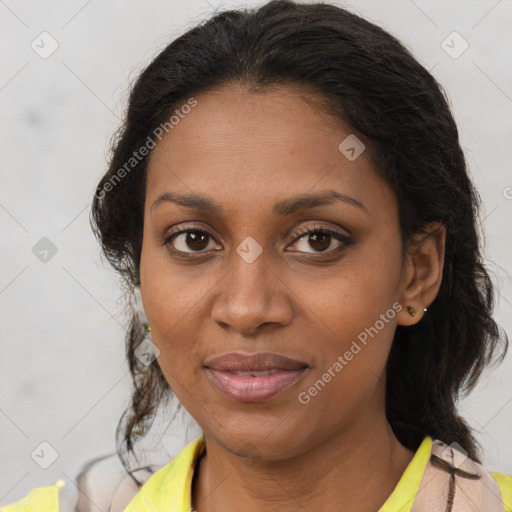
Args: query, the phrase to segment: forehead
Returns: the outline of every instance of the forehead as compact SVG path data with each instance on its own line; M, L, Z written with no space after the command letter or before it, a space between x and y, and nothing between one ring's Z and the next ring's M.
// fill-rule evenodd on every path
M221 201L238 203L257 199L261 204L268 198L273 200L294 194L313 192L317 189L334 188L345 194L355 196L364 203L379 203L388 208L394 200L392 192L376 171L366 149L356 159L349 159L340 149L345 140L353 141L354 134L349 125L321 109L319 100L301 89L282 86L260 93L254 93L241 86L231 85L196 96L197 104L186 114L180 116L179 120L154 148L148 165L147 200L154 199L164 192L171 191L220 197Z

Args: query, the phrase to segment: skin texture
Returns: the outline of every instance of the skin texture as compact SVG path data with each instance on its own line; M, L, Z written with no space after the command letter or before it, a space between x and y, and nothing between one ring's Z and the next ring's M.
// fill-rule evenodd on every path
M397 440L385 416L385 366L396 325L413 325L435 298L441 284L444 254L444 228L411 246L411 253L401 253L397 203L391 188L379 177L366 151L351 162L337 148L352 131L349 126L315 108L314 98L300 89L282 86L260 94L251 93L237 84L197 96L197 105L154 149L149 162L141 266L141 291L144 308L150 324L153 341L160 351L158 361L171 388L205 433L207 451L196 467L191 504L198 512L221 511L306 510L376 512L390 495L414 454ZM203 366L208 358L233 351L277 353L306 363L309 367L296 384L265 402L241 403L226 398L213 386ZM299 403L298 394L309 389L366 328L371 326L396 303L403 306L308 404ZM294 196L333 189L364 203L364 210L341 200L281 217L271 212L274 203ZM224 208L221 216L163 201L152 210L154 200L165 192L207 196ZM188 243L186 232L168 243L168 247L183 251L183 256L172 255L162 241L172 232L192 228L211 235ZM249 236L262 247L262 253L250 264L235 249ZM316 241L303 232L308 227L334 230L351 241L347 245L333 237ZM417 309L414 318L406 310L407 304Z

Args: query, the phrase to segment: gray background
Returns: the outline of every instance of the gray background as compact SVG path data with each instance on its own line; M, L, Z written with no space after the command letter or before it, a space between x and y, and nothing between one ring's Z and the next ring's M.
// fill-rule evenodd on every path
M123 353L124 334L120 289L115 275L100 259L99 250L88 223L89 207L94 187L104 171L109 139L120 122L130 81L172 39L211 14L215 8L256 5L263 2L169 1L71 1L61 2L0 0L0 100L1 104L0 269L1 346L0 369L0 505L22 498L32 488L72 478L87 459L114 451L114 430L130 394L130 380ZM511 143L512 120L511 51L512 2L503 0L455 1L349 1L342 4L388 29L402 40L447 89L460 130L461 142L484 205L482 226L486 234L485 257L500 293L495 317L508 333L512 334L511 239L512 202ZM461 401L461 412L479 432L478 437L485 449L487 465L496 471L512 473L512 354L508 354L502 366L487 373L473 394ZM165 462L200 432L197 428L186 438L184 427L189 419L186 413L168 432L161 446L158 434L148 443L149 457ZM54 463L44 470L30 457L35 448L48 459L53 451L38 446L45 440L59 454ZM44 237L49 238L58 251L42 263L31 250ZM44 60L31 46L32 42L48 50L51 42L44 30L58 43L58 49ZM470 45L464 53L454 58L465 47L464 39Z

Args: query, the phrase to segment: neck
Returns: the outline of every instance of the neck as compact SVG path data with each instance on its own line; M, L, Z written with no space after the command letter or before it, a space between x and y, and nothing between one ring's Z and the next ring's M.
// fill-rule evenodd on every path
M199 512L237 512L241 509L247 512L268 512L272 507L281 512L294 511L298 509L353 512L377 512L393 491L414 454L399 443L385 417L379 422L362 418L347 430L335 434L310 450L290 459L275 461L258 460L250 464L244 459L226 450L214 439L205 434L207 452L199 462L196 470L192 492L192 507Z

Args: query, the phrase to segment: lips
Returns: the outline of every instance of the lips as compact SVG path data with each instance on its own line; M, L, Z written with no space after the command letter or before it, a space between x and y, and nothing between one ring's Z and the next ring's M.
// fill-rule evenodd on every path
M259 353L247 355L247 354L232 352L207 361L205 365L208 369L236 372L256 372L272 370L296 370L308 366L303 362L273 353Z
M225 397L238 402L259 402L268 400L294 385L301 377L308 367L305 363L273 353L260 353L249 355L238 353L230 353L207 361L205 368L210 379L216 389L220 390Z

